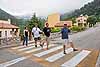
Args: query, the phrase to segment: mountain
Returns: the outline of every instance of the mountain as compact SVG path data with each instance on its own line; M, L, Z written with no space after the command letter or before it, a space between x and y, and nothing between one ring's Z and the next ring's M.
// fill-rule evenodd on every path
M24 15L16 16L17 18L22 19L31 19L32 15L33 14L26 14Z
M1 9L0 10L0 20L6 20L11 19L12 24L11 22L11 24L17 25L18 19L17 18L13 16Z
M88 15L88 16L94 15L98 17L100 16L100 0L94 0L94 1L90 2L88 4L86 4L82 7L80 9L77 9L76 10L68 14L68 13L65 13L65 14L61 15L61 20L65 20L73 17L76 17L82 14L84 15ZM65 17L64 17L65 16ZM63 17L64 17L64 18Z
M30 14L28 14L17 16L16 17L20 19L31 19L33 15L31 12ZM43 18L44 20L45 16L37 16L37 17L42 19Z

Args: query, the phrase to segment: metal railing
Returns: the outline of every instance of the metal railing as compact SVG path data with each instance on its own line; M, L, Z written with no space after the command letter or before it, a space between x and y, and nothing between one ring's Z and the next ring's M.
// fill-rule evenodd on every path
M9 38L5 37L7 38L0 38L0 45L6 45L19 44L20 42L20 37L7 37Z

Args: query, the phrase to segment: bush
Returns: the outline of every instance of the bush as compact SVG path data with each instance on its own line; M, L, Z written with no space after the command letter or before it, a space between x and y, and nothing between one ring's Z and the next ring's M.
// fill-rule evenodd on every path
M61 29L59 28L52 28L51 31L53 33L60 32Z
M85 27L83 27L73 26L71 29L72 31L77 32L84 31L85 29Z

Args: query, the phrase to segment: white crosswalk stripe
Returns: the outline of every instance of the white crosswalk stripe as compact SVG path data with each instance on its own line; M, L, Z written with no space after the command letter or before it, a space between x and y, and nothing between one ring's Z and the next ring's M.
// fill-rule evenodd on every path
M43 56L47 54L55 51L62 48L62 46L58 46L58 47L53 48L49 50L41 52L37 54L33 54L38 57L39 57Z
M67 57L68 54L70 55L70 53L74 53L73 51L73 48L70 48L66 49L66 52L67 54L63 54L63 51L59 51L56 53L52 53L58 50L63 48L63 46L62 45L58 46L60 45L51 44L53 45L49 45L49 48L51 49L47 50L42 50L42 48L40 46L36 48L34 47L36 46L32 46L21 48L19 45L18 49L16 46L17 51L22 51L27 54L28 53L32 53L33 56L40 57L40 58L45 57L43 59L46 61L50 62L49 63L53 62L57 62L57 60L61 60L61 58L66 57ZM81 50L80 52L79 50L77 54L76 52L75 55L70 58L72 59L64 60L66 61L62 63L62 60L60 63L62 64L59 66L64 67L75 67L76 66L84 59L91 53L91 51L85 50ZM44 45L44 49L45 48L48 46ZM33 53L37 51L40 53ZM17 63L18 62L14 62L14 63L11 63L13 64ZM3 63L6 65L9 65L7 63L9 62L6 63L7 64ZM10 62L12 62L11 60L9 63L11 64ZM50 56L48 55L51 54ZM16 61L16 59L14 60ZM1 65L3 65L2 63ZM35 49L32 49L33 48Z
M22 45L23 46L17 46L10 49L20 49L26 47ZM33 44L29 44L29 46L35 45Z
M28 58L25 57L22 57L15 59L4 63L0 64L0 67L7 67L17 63L26 59Z
M74 67L78 64L88 55L90 55L88 54L92 52L91 51L83 50L82 51L70 60L61 65L61 67Z
M17 51L22 51L34 48L34 46L31 46L26 48L20 49Z
M36 49L26 51L25 53L30 53L41 50L42 48L41 47ZM55 45L50 45L49 48L53 46ZM48 47L46 46L42 47L44 48Z
M64 52L63 51L59 53L52 56L45 59L46 60L50 62L52 62L56 61L56 60L61 58L62 57L66 55L62 53ZM66 50L67 55L68 54L72 52L73 50L73 48L69 48L67 49Z

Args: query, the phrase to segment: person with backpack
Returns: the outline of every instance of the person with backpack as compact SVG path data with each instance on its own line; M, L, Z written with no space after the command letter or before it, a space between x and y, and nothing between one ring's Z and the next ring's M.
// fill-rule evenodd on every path
M66 54L65 48L66 50L66 44L67 46L70 42L70 45L73 49L73 51L77 51L77 49L75 49L71 39L68 34L70 33L70 31L67 26L67 24L64 24L64 26L61 30L62 38L64 42L63 45L64 54Z
M41 42L40 32L41 34L42 32L38 27L38 23L37 25L36 23L34 28L33 26L32 33L34 37L35 43L35 47L37 47L37 43L39 40L40 44L41 48L42 47Z
M26 46L28 46L28 36L29 32L27 28L28 27L25 27L24 32L23 31L24 35L23 46L25 43L26 41Z

